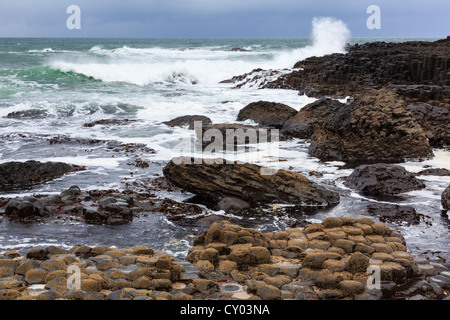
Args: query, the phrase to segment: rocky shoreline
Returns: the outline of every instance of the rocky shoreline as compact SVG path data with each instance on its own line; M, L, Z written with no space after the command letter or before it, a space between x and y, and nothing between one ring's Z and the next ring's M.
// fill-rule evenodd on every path
M77 245L68 250L55 246L29 250L24 257L19 251L8 251L0 256L0 299L6 300L216 300L304 300L337 299L341 300L420 299L440 299L448 297L450 286L450 273L440 264L412 256L407 250L406 244L401 234L383 224L367 218L342 217L338 218L327 218L320 223L313 223L304 228L293 228L275 233L263 233L226 222L217 222L196 238L185 261L178 260L165 253L142 246L121 249L106 247L92 247ZM380 276L379 288L368 288L369 268L378 268ZM73 267L79 268L79 287L71 281Z
M434 158L436 150L449 148L450 139L449 66L449 38L434 42L378 43L350 46L347 53L309 58L296 64L293 72L281 74L276 81L261 82L262 70L225 80L237 89L257 79L263 88L291 89L319 99L298 111L284 104L266 101L252 102L240 111L234 123L215 123L203 115L188 115L161 123L168 128L181 127L194 131L203 151L211 141L203 140L204 133L210 130L225 136L229 130L240 130L244 135L256 131L280 130L280 141L302 139L309 142L308 155L323 161L339 161L354 169L351 175L325 182L311 178L324 176L324 172L295 172L292 168L275 170L261 165L217 158L213 162L191 157L174 158L166 163L159 174L139 180L123 179L124 189L84 190L76 185L54 194L42 194L0 199L0 223L4 220L18 225L35 224L50 220L75 221L84 225L118 227L131 224L141 215L161 213L172 223L195 224L201 232L196 234L185 259L141 245L127 248L75 246L70 249L57 246L49 246L24 252L9 250L0 255L0 300L331 300L367 300L398 299L403 300L450 299L450 257L441 257L437 251L432 259L410 253L403 234L382 222L411 226L429 223L426 216L411 206L394 204L384 201L402 201L406 193L424 190L427 175L449 177L448 169L426 168L415 174L398 164L411 160L420 161ZM277 232L261 232L257 225L243 226L236 223L235 217L255 214L282 215L288 210L327 210L339 204L345 192L353 192L376 203L367 204L362 216L327 217L314 224L297 218L295 224ZM0 190L7 192L22 191L55 179L85 171L85 167L56 162L21 161L0 164ZM50 144L78 143L88 145L104 145L107 152L120 153L135 160L128 165L144 169L152 165L138 156L136 149L152 155L158 152L144 145L64 137L45 137ZM86 122L83 127L108 126L131 126L136 120L109 120ZM80 269L81 288L73 289L68 287L69 266ZM450 209L450 185L439 194L443 218ZM370 270L379 272L381 288L369 289ZM219 142L220 146L235 148L246 143L245 139ZM167 196L171 192L193 195L189 200L179 201ZM210 209L224 214L205 214ZM195 125L197 121L203 124L199 132Z

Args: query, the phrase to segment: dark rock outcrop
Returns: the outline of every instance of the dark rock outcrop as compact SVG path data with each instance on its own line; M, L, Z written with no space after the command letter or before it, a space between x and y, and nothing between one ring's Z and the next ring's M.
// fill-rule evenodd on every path
M304 107L292 117L285 122L280 133L284 135L302 139L310 139L314 132L314 130L318 124L322 123L329 115L337 111L345 105L338 101L330 98L322 98Z
M375 204L371 204L367 206L368 213L373 216L378 217L380 221L385 222L406 222L409 224L417 224L420 222L420 218L417 214L415 209L410 206L403 206L392 204L380 203Z
M415 41L400 43L373 42L360 45L348 46L346 54L334 54L321 57L311 57L297 63L294 67L301 69L281 76L276 80L264 86L271 88L282 88L299 90L301 94L317 97L328 96L337 96L344 97L352 94L362 87L384 86L388 85L411 104L429 103L441 106L450 107L450 44L450 37L433 42L421 41Z
M425 187L424 183L417 179L414 174L410 173L400 166L388 164L376 164L372 165L363 165L356 168L352 174L348 178L345 184L349 187L354 189L366 195L375 196L393 196L402 193L421 189Z
M423 104L421 105L411 106L407 106L407 108L412 114L416 120L423 129L432 147L440 148L450 146L450 113L449 109L442 107L433 106L428 104Z
M277 133L277 136L273 135L272 129L268 129L263 127L246 125L231 123L222 123L205 126L203 126L201 132L199 129L196 133L197 141L201 143L203 149L212 144L220 149L220 139L222 142L222 146L223 150L231 151L235 150L238 145L241 150L246 145L271 142L277 142L284 138Z
M420 175L429 176L450 176L450 170L448 170L444 168L426 168L426 169L419 171L421 172L416 173L416 176L422 176Z
M425 133L408 110L406 110L404 102L392 92L386 89L375 90L368 89L362 93L356 94L353 102L348 105L342 105L334 112L329 114L323 122L316 126L309 149L309 154L324 161L341 161L363 163L386 162L403 162L408 159L421 159L430 158L433 154Z
M40 221L45 218L52 217L70 216L79 219L84 218L85 223L99 225L103 224L112 225L119 225L128 223L133 220L133 214L131 207L134 203L132 198L128 197L103 197L99 198L97 203L90 205L94 200L90 194L84 192L77 186L73 186L57 195L32 197L15 198L8 201L4 208L4 213L10 220L29 223ZM87 204L88 200L91 203Z
M297 173L284 170L271 171L271 170L254 164L242 163L227 164L224 159L215 159L216 163L207 160L186 158L173 158L163 170L164 176L175 185L188 191L217 203L226 197L231 197L241 199L253 205L275 202L290 203L300 205L314 205L323 206L337 204L339 200L339 195L320 186Z
M287 120L297 114L296 110L284 104L272 102L262 101L251 103L242 109L238 114L237 121L244 121L250 119L261 125L270 127L281 128L286 121Z
M25 162L9 162L0 164L0 190L6 190L27 188L33 185L45 182L57 178L77 169L78 168L65 163L57 162L49 162L43 163L36 161L29 161Z
M202 122L203 127L207 126L212 125L212 121L208 117L199 115L186 115L188 116L184 116L178 117L172 120L164 122L163 123L170 127L174 127L177 126L179 127L188 126L189 130L194 130L194 123L197 121Z
M132 123L137 121L138 120L120 119L102 119L104 120L99 120L91 122L86 123L85 122L84 127L93 127L98 125L102 125L106 126L111 125L124 125Z
M46 117L48 113L44 110L34 109L30 109L32 110L18 111L10 113L6 116L6 118L13 119L41 119Z

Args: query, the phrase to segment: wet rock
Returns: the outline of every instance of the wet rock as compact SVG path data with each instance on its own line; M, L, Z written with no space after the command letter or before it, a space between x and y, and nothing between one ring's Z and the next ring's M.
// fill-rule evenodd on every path
M373 165L364 165L357 167L348 178L345 184L349 187L354 189L366 195L373 196L394 196L402 193L421 189L425 187L425 184L416 178L414 174L410 173L400 166L387 164L375 164Z
M86 123L82 126L87 127L93 127L99 125L105 125L103 126L110 125L124 125L136 122L136 120L122 119L124 120L118 119L104 119L102 120L95 121L87 123Z
M190 158L174 158L163 170L165 177L174 184L188 191L199 195L216 203L226 197L232 197L241 199L251 204L277 202L292 203L300 205L314 205L325 206L339 203L339 195L320 186L297 173L284 170L279 170L272 175L264 175L266 168L252 164L242 163L226 164L223 159L215 159L221 164L210 164L203 160L194 159L193 165Z
M245 49L237 47L233 48L229 51L236 52L250 52L250 50Z
M168 198L156 201L152 204L152 211L164 213L170 221L176 222L185 220L187 217L198 216L204 214L204 209L197 205L189 203L179 202L173 200ZM208 220L204 221L207 222Z
M273 135L273 129L268 129L263 127L231 123L220 123L215 125L204 126L201 131L197 131L196 134L197 141L201 143L201 148L209 150L212 144L218 148L221 147L228 152L239 150L243 150L244 148L248 148L252 145L259 143L278 142L281 137L277 133Z
M202 123L202 127L206 127L207 126L212 125L212 123L211 119L205 116L197 115L187 115L189 116L184 116L178 117L174 119L163 123L170 127L175 127L175 126L179 127L188 126L189 130L194 130L194 123L197 121Z
M413 207L409 206L402 206L393 204L381 203L371 204L367 206L368 213L373 216L378 217L381 222L400 222L405 221L410 224L416 224L420 223L420 218L416 211Z
M74 170L73 166L59 162L49 162L43 163L33 160L25 162L8 162L0 164L0 190L24 189L36 184L42 183L62 176Z
M368 89L361 93L355 94L354 101L348 105L343 105L317 125L311 138L311 144L309 148L309 154L324 161L339 161L363 163L386 162L403 162L409 159L426 159L433 156L428 140L424 132L410 112L406 109L404 101L387 89Z
M450 184L444 191L441 196L441 203L444 210L450 210Z
M283 126L281 132L284 135L302 139L310 139L313 134L315 129L318 124L322 123L324 119L344 106L340 101L325 97L300 109L300 111L286 121Z
M230 197L224 197L218 202L217 207L218 210L223 210L228 213L238 213L250 208L250 204L249 203L238 198Z
M46 117L48 113L44 110L36 109L30 109L32 110L18 111L9 113L6 117L6 118L11 119L42 119Z
M61 202L67 205L81 202L82 198L82 194L81 189L77 186L73 186L68 189L64 191L59 195L60 197Z
M44 213L38 205L37 207L34 203L27 201L22 201L13 199L9 201L5 207L5 214L10 217L18 218L20 220L24 220L35 217L43 217Z
M99 204L99 210L94 208L84 209L84 215L85 221L90 224L122 225L131 222L133 219L133 215L128 203L124 200L111 197L100 199Z
M257 102L251 103L242 109L238 114L237 121L252 120L261 125L266 126L277 128L281 128L287 120L297 114L296 110L286 105L279 103L263 101L259 101Z
M429 168L422 170L415 175L419 176L423 175L427 176L431 175L432 176L450 176L450 170L448 170L444 168Z
M429 140L432 147L441 148L446 146L450 146L450 112L448 108L435 106L427 104L423 104L421 105L411 106L407 106L407 109L412 113L414 117L423 129L426 135Z

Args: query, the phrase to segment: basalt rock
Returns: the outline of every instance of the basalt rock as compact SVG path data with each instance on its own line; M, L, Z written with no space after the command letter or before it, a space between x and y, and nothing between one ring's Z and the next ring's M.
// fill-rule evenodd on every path
M25 162L9 162L0 164L0 190L22 189L30 187L33 185L45 182L62 176L70 172L75 170L75 167L65 163L57 162L49 162L43 163L33 160Z
M355 91L365 87L376 87L388 85L406 100L414 104L427 103L450 107L450 80L449 76L450 64L450 37L445 38L434 42L420 41L415 41L399 43L376 42L359 45L347 46L347 54L333 54L320 57L311 57L296 63L294 68L300 69L284 75L264 86L270 88L282 88L299 90L301 94L317 97L328 96L351 96Z
M339 161L365 163L384 162L403 162L408 159L421 159L430 158L433 154L427 138L424 132L412 115L406 108L403 100L387 89L373 90L368 88L366 91L355 95L354 100L351 104L340 106L318 125L315 128L309 149L309 154L324 161Z
M308 205L325 206L339 203L339 195L309 180L305 177L297 173L284 170L275 170L248 163L239 163L227 164L224 159L214 159L215 163L208 160L185 158L173 158L163 170L164 176L171 182L181 188L217 203L225 197L231 197L240 199L254 205L275 202L288 203L300 205Z
M322 98L317 101L310 104L304 107L297 113L286 121L283 126L281 132L283 135L290 136L302 139L310 139L314 132L315 127L322 122L326 117L344 107L346 106L339 101L329 98Z
M402 166L387 164L376 164L372 165L364 165L357 167L348 178L345 184L349 187L354 189L366 195L383 197L384 196L394 196L402 193L421 189L425 187L425 184L416 178L415 175L407 171Z
M401 222L405 221L409 224L417 224L420 222L420 218L416 211L413 207L409 206L403 206L392 204L380 203L375 204L371 204L367 206L368 213L373 216L378 217L381 222Z
M242 109L238 114L237 121L252 120L261 125L270 127L281 128L286 121L287 120L295 115L297 112L296 110L284 104L272 102L262 101L251 103Z

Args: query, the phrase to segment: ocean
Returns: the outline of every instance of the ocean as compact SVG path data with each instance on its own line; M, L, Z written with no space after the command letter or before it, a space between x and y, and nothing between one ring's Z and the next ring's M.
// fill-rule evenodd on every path
M290 90L260 89L256 84L237 89L220 81L261 68L288 72L296 62L307 57L345 51L345 45L373 41L404 41L412 39L377 39L349 38L345 31L330 39L326 31L318 29L313 38L278 39L0 39L0 162L33 160L44 161L59 161L84 166L88 169L26 190L0 193L1 197L58 193L74 184L85 190L108 189L124 190L127 182L161 175L163 166L175 155L173 149L184 137L191 137L193 133L186 128L170 128L162 123L179 116L199 114L209 117L215 123L236 122L237 113L249 103L262 100L284 103L298 110L315 100ZM123 247L137 245L147 245L181 256L185 254L198 227L180 226L169 221L161 214L154 213L135 219L131 224L120 226L91 226L80 223L62 223L55 221L31 225L23 225L0 220L0 251L50 245L69 247L79 243ZM362 196L345 187L340 179L351 174L352 169L339 162L322 162L307 155L308 141L294 140L280 142L280 167L301 172L321 171L325 175L318 177L312 175L311 179L341 194L341 204L336 207L310 215L287 214L282 216L263 215L233 217L239 221L263 231L283 230L287 222L300 218L315 222L327 216L360 215L366 205L377 201ZM409 249L414 252L441 251L443 256L449 256L449 221L441 214L440 195L450 181L450 177L425 176L426 189L409 193L399 204L413 206L429 223L422 223L417 226L395 225L405 236ZM450 151L434 150L435 158L421 162L409 162L402 164L409 171L418 172L425 166L450 169ZM142 147L131 153L112 153L110 146L118 143L145 146L157 152L152 154ZM85 127L85 123L104 119L123 119L136 120L126 125ZM188 199L189 194L165 191L159 191L158 195L180 201ZM143 159L151 164L147 169L130 165L130 160ZM258 163L271 166L271 159L261 159ZM85 141L107 141L111 143L89 143ZM432 41L436 39L413 39ZM218 213L208 210L207 214Z

